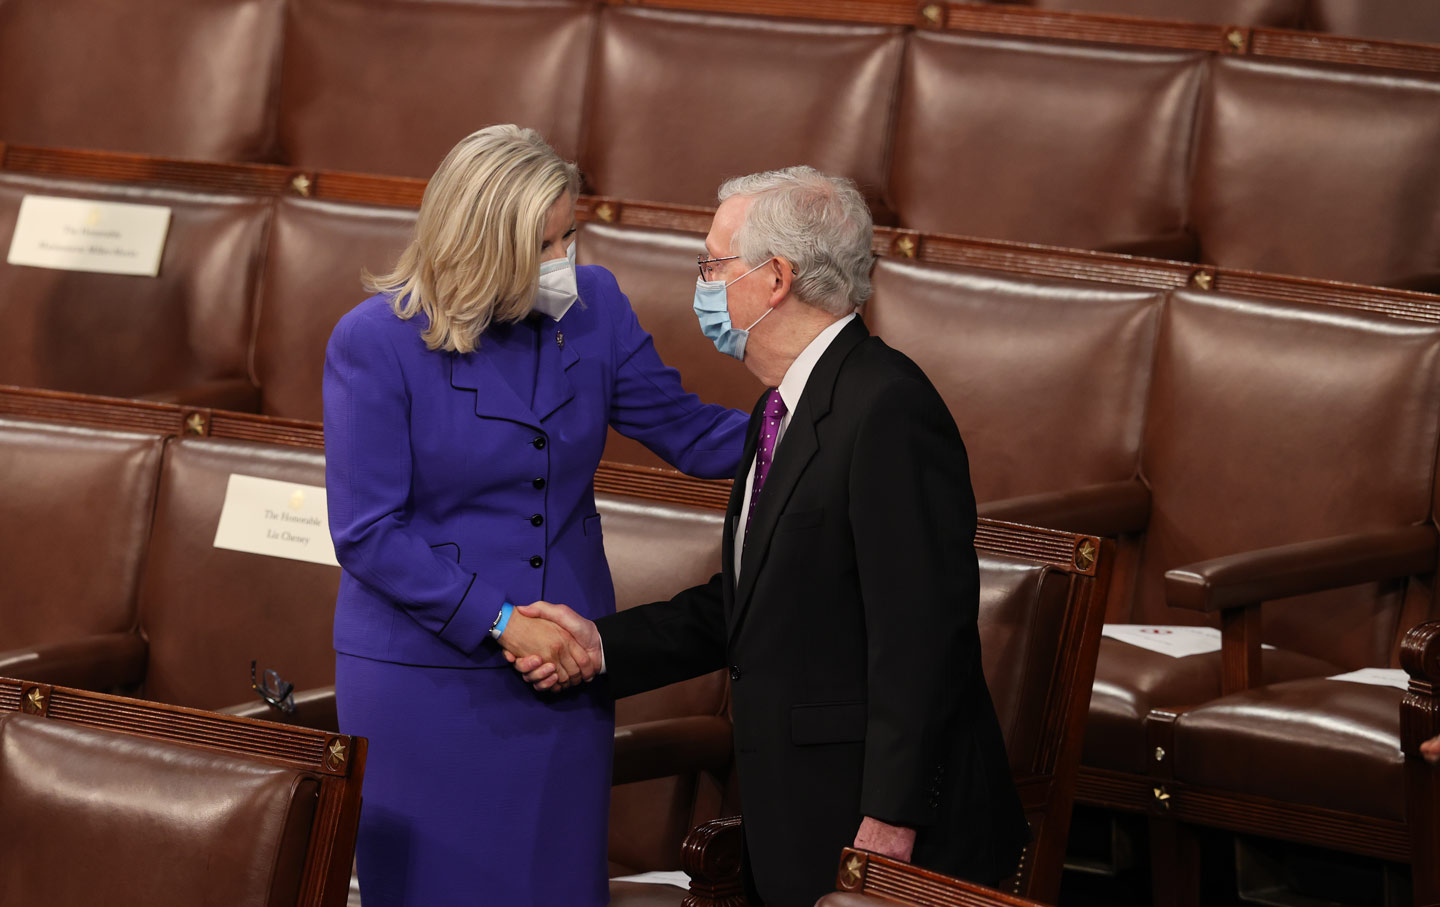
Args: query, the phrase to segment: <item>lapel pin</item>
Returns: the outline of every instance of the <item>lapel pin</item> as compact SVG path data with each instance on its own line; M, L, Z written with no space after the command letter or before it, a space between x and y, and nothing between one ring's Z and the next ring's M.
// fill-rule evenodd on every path
M563 331L557 331L556 338L557 347L563 350L565 343L565 339Z

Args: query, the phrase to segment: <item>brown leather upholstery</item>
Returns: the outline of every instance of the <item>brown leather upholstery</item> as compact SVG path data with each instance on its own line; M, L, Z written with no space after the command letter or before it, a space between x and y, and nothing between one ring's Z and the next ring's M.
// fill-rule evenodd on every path
M260 669L274 669L299 690L333 684L332 622L340 568L213 547L213 543L230 474L324 486L324 462L321 453L247 442L190 439L172 442L167 450L147 562L141 588L141 625L150 645L145 687L147 699L213 709L253 700L248 664L255 659Z
M1029 279L976 270L923 265L882 258L873 271L875 295L863 314L871 331L918 362L947 401L967 446L976 498L981 503L1126 479L1135 476L1161 299L1158 292L1040 278Z
M1309 10L1307 28L1334 34L1410 42L1440 43L1440 5L1412 0L1308 0Z
M0 138L9 142L68 147L98 148L192 158L243 161L267 161L273 153L273 96L278 76L283 0L148 0L143 5L114 0L17 0L0 5L0 112Z
M598 495L607 560L615 583L617 607L621 608L666 599L685 588L705 582L719 569L723 516L720 512L612 495ZM680 868L680 842L691 827L718 814L720 793L714 779L692 773L615 786L612 790L609 852L613 874ZM725 715L728 702L728 686L721 671L616 702L617 734L624 734L624 726L676 717Z
M1037 8L1143 17L1229 25L1262 26L1280 28L1296 28L1302 25L1308 0L1030 0L1029 4Z
M563 157L574 159L577 149L593 20L587 4L552 0L522 3L469 0L457 3L401 2L376 3L365 0L293 0L288 4L279 128L283 159L304 167L429 177L455 142L477 129L493 123L513 122L538 129Z
M0 174L0 248L9 248L21 200L28 194L167 206L172 213L158 278L32 268L0 263L0 382L117 396L135 396L175 390L222 379L244 380L256 280L272 203L267 198L218 195Z
M750 411L764 388L742 363L718 353L700 330L692 305L697 274L696 256L704 252L704 236L685 232L623 226L591 222L580 227L577 263L602 265L613 272L642 325L653 336L655 348L663 361L680 372L685 389L710 402ZM644 446L611 431L604 455L606 459L645 465L666 465Z
M716 188L727 177L802 163L856 180L867 195L878 196L883 183L893 95L904 45L900 29L776 19L603 7L581 165L594 192L615 197L694 204L714 204Z
M1192 207L1203 260L1224 266L1419 289L1440 289L1440 175L1431 164L1440 152L1440 77L1217 56L1210 61L1212 86L1200 108Z
M1183 714L1175 725L1175 779L1228 791L1400 821L1406 820L1403 763L1399 742L1401 689L1314 678L1266 686L1208 702Z
M0 419L0 476L5 477L0 499L0 581L5 589L0 615L0 651L93 635L128 631L135 623L137 586L155 497L163 439L156 435L69 429L61 426Z
M117 907L214 903L217 892L224 892L225 903L279 906L297 903L319 790L318 778L306 772L229 753L61 723L13 712L0 714L0 826L12 830L6 837L4 894L6 903L60 905L103 902Z
M1098 249L1164 253L1165 257L1186 257L1192 244L1185 234L1187 165L1196 99L1203 79L1203 54L922 32L914 35L904 70L889 193L901 224L914 229Z
M321 388L326 346L338 319L368 295L361 285L361 268L376 274L388 273L409 241L417 213L413 209L366 206L288 199L278 201L267 255L253 351L253 375L262 392L262 412L270 415L316 421L323 419Z

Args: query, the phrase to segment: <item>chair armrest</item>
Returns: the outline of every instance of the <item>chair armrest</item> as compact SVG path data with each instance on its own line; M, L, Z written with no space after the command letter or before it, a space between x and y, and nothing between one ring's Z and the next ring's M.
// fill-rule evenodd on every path
M293 692L294 712L288 714L262 700L257 696L251 701L217 710L224 714L339 733L334 685Z
M246 378L230 378L204 381L184 388L162 390L142 395L139 399L157 402L242 412L259 412L261 400L260 390Z
M690 893L685 902L692 905L729 905L746 903L741 868L743 849L742 817L736 816L711 820L692 828L686 836L682 845L682 867L690 878Z
M1410 686L1401 702L1401 747L1407 757L1420 758L1419 744L1440 735L1440 669L1440 620L1430 620L1413 627L1403 635L1400 650L1400 664L1410 676Z
M1437 555L1437 534L1430 525L1422 525L1321 539L1230 555L1170 570L1164 575L1167 604L1208 613L1283 598L1434 571Z
M1043 493L988 502L977 508L981 517L1102 536L1111 536L1143 530L1148 522L1150 503L1150 491L1137 480L1126 480L1121 482L1107 483L1055 492Z
M613 784L621 784L706 770L722 778L728 770L732 749L732 725L727 719L716 716L688 716L619 726L614 733Z
M905 903L942 904L963 904L974 907L1040 907L1039 903L853 847L844 847L839 856L839 867L836 884L837 891L826 895L817 902L816 907L858 907L871 904L882 905L896 903L887 895L899 891L904 892ZM878 892L878 897L869 893Z
M148 651L147 642L136 633L115 633L98 635L0 652L0 675L37 682L103 692L138 686L144 680Z

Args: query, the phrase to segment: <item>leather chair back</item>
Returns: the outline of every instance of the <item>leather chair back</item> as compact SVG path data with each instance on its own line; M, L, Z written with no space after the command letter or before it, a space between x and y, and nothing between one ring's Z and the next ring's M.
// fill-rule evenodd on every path
M147 699L199 708L221 708L256 699L250 687L249 663L255 659L260 670L273 669L298 690L331 685L334 681L333 616L340 575L339 567L217 548L214 543L230 475L251 476L301 485L324 486L324 457L321 452L241 441L186 439L171 442L166 452L148 557L141 586L141 626L150 644L145 689Z
M172 211L157 278L46 269L0 263L0 320L6 327L0 334L0 383L118 396L139 396L169 391L213 380L242 378L245 374L257 278L272 206L269 198L231 196L0 173L0 248L9 248L21 202L28 194L163 206Z
M912 229L1087 248L1185 257L1192 247L1186 233L1186 184L1194 108L1204 77L1204 54L919 31L912 38L902 81L890 186L891 201L902 225Z
M875 296L863 311L869 330L918 362L947 401L968 449L973 487L979 503L1128 479L1136 473L1162 294L1153 291L911 263L882 258L873 270Z
M1144 623L1197 623L1205 616L1164 604L1164 571L1230 553L1423 522L1430 514L1440 411L1440 327L1325 306L1271 302L1179 291L1171 296L1162 323L1142 456L1142 473L1152 489L1152 509L1140 565L1134 621ZM1403 590L1370 585L1265 606L1265 641L1353 669L1386 663L1396 634Z
M903 50L903 32L897 28L629 8L603 7L591 83L586 136L581 163L592 191L605 196L713 206L719 184L729 176L806 163L824 172L851 177L869 196L878 197L883 184L893 96Z
M360 284L362 268L379 275L389 272L410 241L417 212L411 209L284 199L277 203L260 298L252 361L254 381L261 387L262 410L266 415L318 421L324 416L321 393L326 347L337 320L369 295Z
M1191 205L1202 260L1225 267L1304 275L1366 284L1440 290L1440 174L1432 164L1440 154L1440 76L1221 56L1210 60L1210 87L1200 108Z
M148 0L142 5L116 0L17 0L0 6L0 136L12 143L114 150L187 158L233 161L271 160L274 142L273 97L277 89L284 0Z
M125 632L135 625L137 588L154 504L164 438L158 435L86 429L0 418L0 476L5 477L0 507L0 577L4 577L4 606L0 608L0 651L100 634Z
M683 589L706 582L719 569L723 515L716 511L613 495L597 495L606 555L615 584L617 607L621 609L648 602L666 600ZM680 867L680 845L690 827L718 816L721 794L716 779L694 775L669 777L615 786L611 791L610 860L617 871L675 870ZM723 673L717 672L616 702L616 726L683 716L727 714L728 685Z
M1120 15L1226 25L1257 26L1277 28L1297 28L1302 24L1309 0L1029 0L1029 5L1043 9Z
M1406 42L1440 43L1440 6L1428 3L1417 3L1412 0L1309 0L1308 27L1314 30L1336 34Z
M705 401L750 411L765 387L740 362L719 353L701 331L692 307L697 271L695 258L705 250L703 236L692 233L589 222L582 226L579 233L578 263L602 265L614 273L643 328L652 334L656 351L666 364L680 372L684 388ZM605 452L605 459L645 465L665 465L645 447L612 431Z
M588 3L545 0L522 3L475 0L459 3L397 2L377 3L364 0L291 0L286 13L284 73L279 108L279 133L283 160L304 167L429 178L455 143L482 126L511 122L535 128L568 160L576 157L594 17Z

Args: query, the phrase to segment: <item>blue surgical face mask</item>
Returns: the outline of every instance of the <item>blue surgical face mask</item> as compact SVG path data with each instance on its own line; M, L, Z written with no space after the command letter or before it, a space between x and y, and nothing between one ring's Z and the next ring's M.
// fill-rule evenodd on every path
M579 297L575 267L576 244L571 242L565 258L549 260L541 263L537 290L532 309L559 321Z
M767 260L729 283L718 281L707 281L697 277L693 307L699 321L702 332L714 344L718 351L743 362L749 332L775 309L769 308L746 329L736 329L732 324L727 301L727 288L770 262Z

